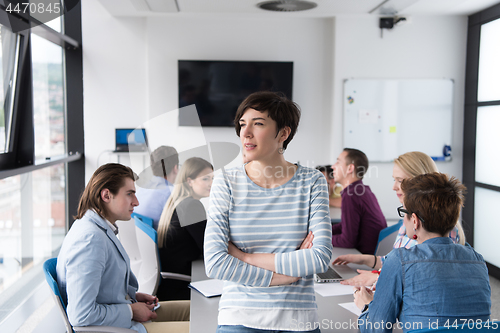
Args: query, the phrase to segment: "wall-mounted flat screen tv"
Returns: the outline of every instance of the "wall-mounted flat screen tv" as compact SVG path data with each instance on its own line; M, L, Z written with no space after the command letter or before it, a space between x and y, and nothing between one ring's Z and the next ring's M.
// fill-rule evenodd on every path
M293 74L293 62L238 61L212 61L178 60L179 97L179 108L195 104L201 126L234 126L234 117L240 103L251 93L266 90L284 93L288 98L292 100ZM197 126L199 121L181 110L179 114L179 126Z

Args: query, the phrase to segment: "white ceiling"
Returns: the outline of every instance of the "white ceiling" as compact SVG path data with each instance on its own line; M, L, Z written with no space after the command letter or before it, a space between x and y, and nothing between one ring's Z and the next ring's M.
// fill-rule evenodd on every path
M341 15L359 14L388 15L469 15L477 12L499 3L500 0L308 0L317 3L317 7L308 11L290 13L280 12L269 12L256 7L262 0L99 0L111 14L118 16L149 16L208 15L254 16L265 17L331 17Z

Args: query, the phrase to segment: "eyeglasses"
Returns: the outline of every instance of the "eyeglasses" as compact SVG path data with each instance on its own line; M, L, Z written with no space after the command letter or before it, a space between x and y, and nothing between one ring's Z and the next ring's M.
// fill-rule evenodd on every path
M398 213L401 218L404 218L405 214L411 215L410 214L407 210L402 207L404 206L401 206L397 208ZM424 221L419 215L415 213L415 214L419 219L423 224L424 222Z

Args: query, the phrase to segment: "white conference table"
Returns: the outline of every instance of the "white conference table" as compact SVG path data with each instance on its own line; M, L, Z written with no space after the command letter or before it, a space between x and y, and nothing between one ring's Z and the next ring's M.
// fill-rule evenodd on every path
M316 292L316 299L318 307L318 311L321 333L334 332L360 332L354 325L350 325L351 322L357 322L357 316L339 305L341 303L353 302L353 297L351 294L347 295L327 297L323 297ZM212 333L216 331L217 326L218 306L220 297L206 298L201 294L195 290L191 290L190 333ZM205 273L204 264L202 260L193 261L192 268L192 281L198 281L208 279ZM337 248L334 246L332 260L341 255L359 253L356 249ZM368 266L348 264L354 269L359 268L369 270Z

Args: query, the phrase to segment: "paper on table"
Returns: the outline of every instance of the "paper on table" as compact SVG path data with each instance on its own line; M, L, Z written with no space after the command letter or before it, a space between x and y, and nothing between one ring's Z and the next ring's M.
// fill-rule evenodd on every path
M223 286L223 282L222 280L212 279L207 279L209 280L205 280L193 282L189 283L189 287L199 292L206 297L210 297L219 296L222 294Z
M343 285L339 283L316 283L314 284L315 288L315 291L323 297L334 296L353 294L354 289L353 286L345 285Z
M341 303L337 304L344 308L355 314L357 316L359 316L361 314L361 310L356 306L354 302L350 302L346 303Z

